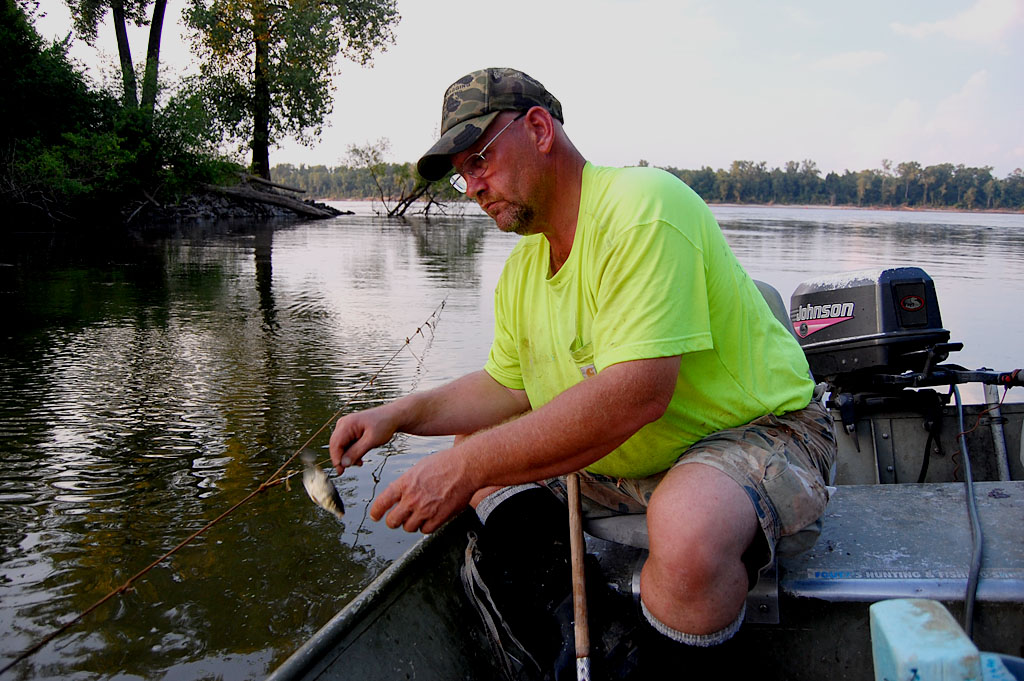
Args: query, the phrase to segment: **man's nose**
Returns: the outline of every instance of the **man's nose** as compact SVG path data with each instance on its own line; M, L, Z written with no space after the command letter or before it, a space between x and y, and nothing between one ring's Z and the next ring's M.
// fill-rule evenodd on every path
M463 177L467 184L466 195L475 200L479 201L478 195L481 193L486 186L486 182L481 178L476 178L466 175Z

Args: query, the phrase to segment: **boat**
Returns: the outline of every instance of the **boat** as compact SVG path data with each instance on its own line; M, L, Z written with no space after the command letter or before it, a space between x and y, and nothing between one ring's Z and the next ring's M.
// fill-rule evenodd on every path
M922 599L942 605L978 649L1002 661L1013 679L1024 677L1024 403L1000 403L1006 389L1024 384L1020 371L969 370L946 361L961 347L943 327L932 279L920 268L900 267L822 277L799 285L788 308L771 285L757 283L778 318L797 336L835 420L839 446L836 474L820 537L808 552L780 558L748 596L747 615L739 634L744 651L759 657L765 679L866 681L874 678L871 605L893 599ZM271 681L326 679L501 679L503 673L457 577L475 519L469 511L422 539L269 675ZM634 566L646 547L646 528L642 514L587 522L587 552L597 558L600 576L626 607L635 607L638 591ZM985 400L963 405L959 385L984 385ZM599 633L603 623L592 619L590 629Z

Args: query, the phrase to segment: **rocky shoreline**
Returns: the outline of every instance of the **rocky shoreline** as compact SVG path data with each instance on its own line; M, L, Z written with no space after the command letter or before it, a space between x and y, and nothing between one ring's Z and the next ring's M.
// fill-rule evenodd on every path
M353 211L342 211L326 204L298 197L304 190L280 185L261 178L246 175L238 185L204 185L203 189L175 204L162 204L149 197L126 218L126 223L141 221L148 222L178 222L253 219L259 220L288 218L309 219L324 219L342 215L353 215Z

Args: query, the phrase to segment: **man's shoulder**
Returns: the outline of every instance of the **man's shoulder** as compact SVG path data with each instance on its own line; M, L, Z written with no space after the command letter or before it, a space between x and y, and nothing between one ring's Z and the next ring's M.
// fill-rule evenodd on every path
M688 189L687 185L674 175L667 171L657 167L641 166L614 167L593 165L592 170L592 177L594 182L599 185L625 191L650 190L652 187L678 191Z
M681 226L685 224L701 223L711 215L707 205L692 189L676 176L662 169L651 167L614 167L592 166L585 185L585 211L600 221L639 223L660 220Z

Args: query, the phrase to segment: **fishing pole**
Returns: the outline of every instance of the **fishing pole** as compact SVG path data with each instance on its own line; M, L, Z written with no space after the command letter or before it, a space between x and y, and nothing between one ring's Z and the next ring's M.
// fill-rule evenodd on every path
M574 608L574 629L577 681L590 681L590 647L584 564L585 558L585 546L582 525L582 514L580 494L579 472L573 472L567 476L568 505L570 530L570 548L573 602Z
M128 578L126 582L114 589L70 620L51 632L0 669L0 676L41 650L46 645L81 621L87 616L118 595L129 591L133 588L133 584L164 561L205 533L252 499L268 489L286 482L293 474L281 477L290 464L328 428L334 423L356 398L372 385L383 371L406 349L415 356L410 347L413 338L419 335L424 337L423 328L427 327L433 330L447 301L447 296L434 310L431 314L380 367L368 380L322 425L272 474L254 490L211 521L190 535L177 545Z

